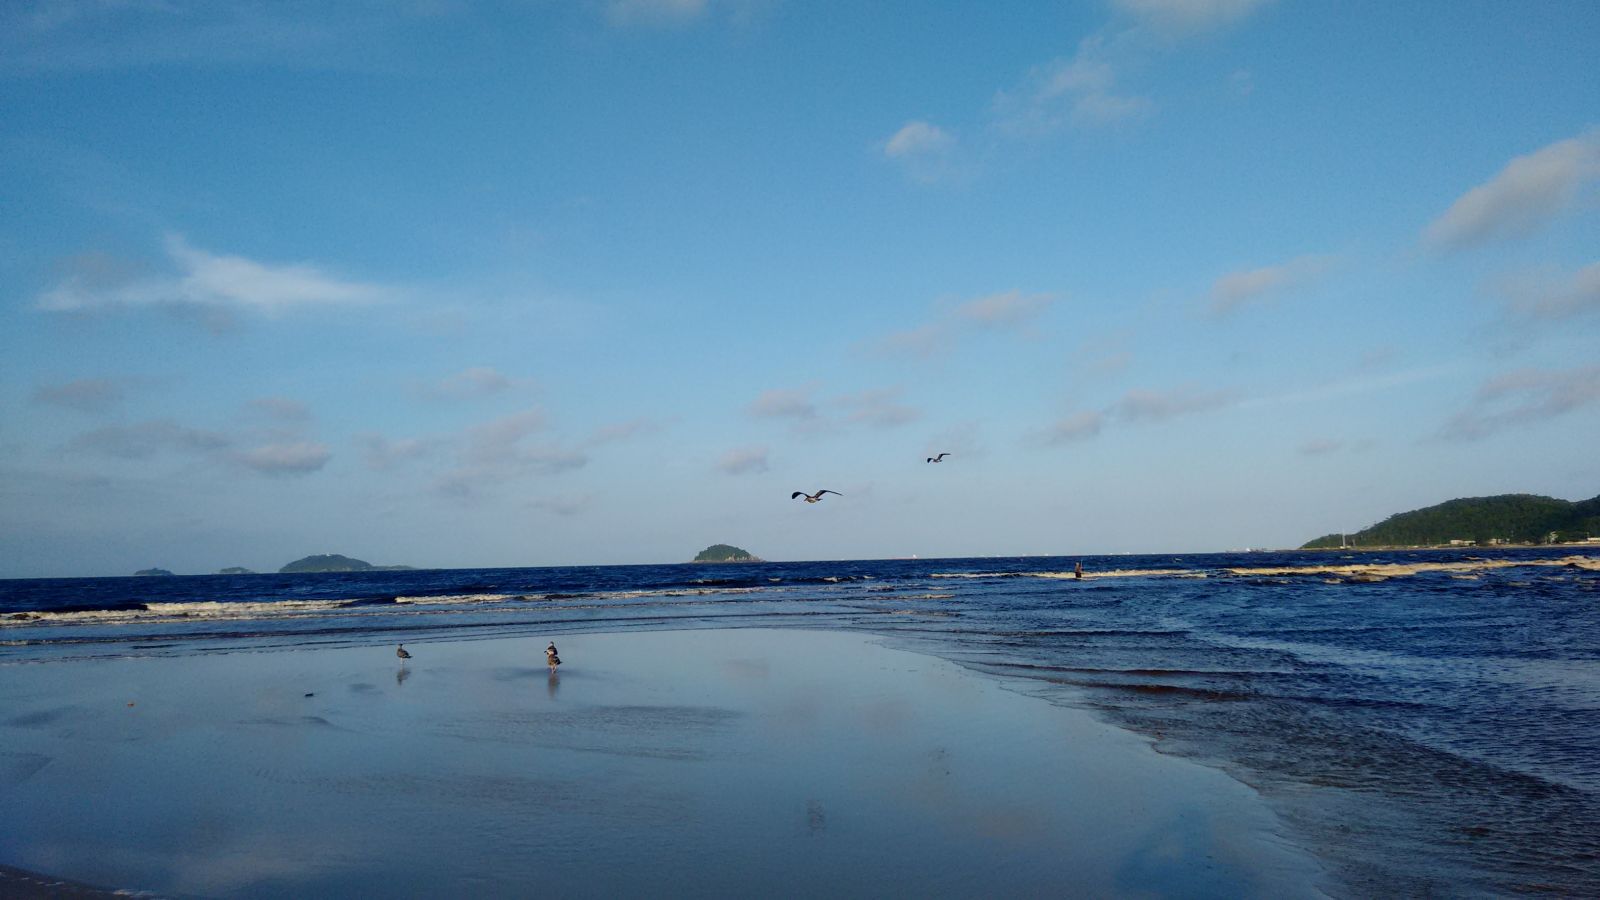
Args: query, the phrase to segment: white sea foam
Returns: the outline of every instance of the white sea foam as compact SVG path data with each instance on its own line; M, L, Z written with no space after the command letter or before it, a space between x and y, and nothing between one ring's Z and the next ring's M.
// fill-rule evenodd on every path
M1119 577L1156 577L1207 578L1205 573L1182 569L1126 569L1122 570L1107 570L1087 571L1080 577L1084 580ZM944 573L931 573L930 578L965 578L974 579L997 578L1030 578L1079 580L1080 576L1072 571L1036 571L1032 572Z
M347 600L283 600L267 602L231 602L209 601L179 602L155 602L142 609L52 611L27 612L0 618L0 627L36 624L105 624L138 621L157 621L191 619L230 620L325 614L346 605Z
M415 604L438 605L466 604L503 601L515 598L519 595L478 593L473 594L426 596L399 596L395 598L395 604Z

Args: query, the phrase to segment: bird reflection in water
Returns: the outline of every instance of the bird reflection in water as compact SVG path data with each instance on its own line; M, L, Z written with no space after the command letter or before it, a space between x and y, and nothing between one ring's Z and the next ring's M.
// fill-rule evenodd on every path
M547 685L547 690L548 696L552 699L556 699L560 684L560 678L556 671L552 668L549 673Z
M410 677L411 672L403 663L396 672L396 685L401 685Z

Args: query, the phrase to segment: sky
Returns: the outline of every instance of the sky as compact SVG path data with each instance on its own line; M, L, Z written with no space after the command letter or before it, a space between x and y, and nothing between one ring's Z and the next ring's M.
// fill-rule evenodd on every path
M0 577L123 575L152 565L191 574L238 566L267 571L314 552L430 568L679 562L720 541L775 560L1212 551L1292 545L1457 497L1526 492L1578 500L1600 494L1600 11L1592 0L1464 3L1129 0L941 4L750 0L13 0L0 7ZM789 497L823 488L841 492L813 505Z

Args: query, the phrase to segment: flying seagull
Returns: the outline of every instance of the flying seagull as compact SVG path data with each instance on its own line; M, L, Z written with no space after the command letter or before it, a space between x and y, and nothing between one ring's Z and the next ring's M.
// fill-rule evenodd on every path
M952 455L947 452L941 452L935 457L930 457L926 459L926 463L940 463L947 456Z
M822 499L822 495L830 493L842 496L839 492L825 489L822 489L813 494L806 494L801 491L796 491L791 494L791 499L794 499L803 497L807 503L814 503L818 502Z
M403 648L403 643L397 647L396 656L403 660L411 658L411 654Z

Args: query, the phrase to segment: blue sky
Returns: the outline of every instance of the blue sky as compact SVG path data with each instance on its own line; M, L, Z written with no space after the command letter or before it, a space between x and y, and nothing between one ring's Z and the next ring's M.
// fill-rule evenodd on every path
M1458 496L1528 491L1579 500L1600 492L1600 78L1600 7L1592 3L1314 3L1274 0L1123 0L1018 4L808 3L774 0L426 0L347 3L27 0L0 11L0 576L125 574L148 565L195 573L236 565L267 571L314 551L429 567L672 562L724 541L772 559L1192 551L1290 545ZM812 506L788 498L820 487L844 493Z

